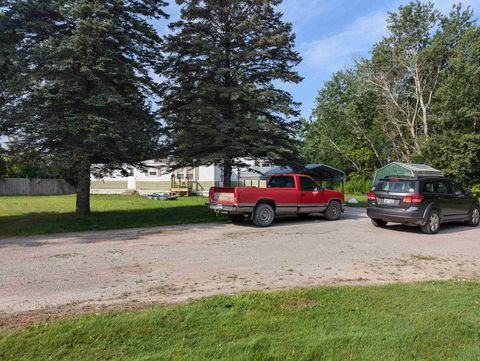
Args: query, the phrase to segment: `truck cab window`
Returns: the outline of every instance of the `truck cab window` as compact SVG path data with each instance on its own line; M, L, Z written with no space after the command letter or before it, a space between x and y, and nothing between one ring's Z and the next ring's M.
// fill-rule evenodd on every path
M268 188L295 188L294 179L292 176L274 176L269 179Z
M318 191L320 187L311 179L306 177L300 177L301 189L301 190L306 191Z

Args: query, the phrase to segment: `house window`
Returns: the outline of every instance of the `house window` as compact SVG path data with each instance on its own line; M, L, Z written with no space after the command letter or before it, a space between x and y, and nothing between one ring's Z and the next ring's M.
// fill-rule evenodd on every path
M175 170L173 174L175 178L176 179L180 181L187 179L190 180L194 180L199 177L195 177L196 175L195 169L193 168L188 168L183 168Z

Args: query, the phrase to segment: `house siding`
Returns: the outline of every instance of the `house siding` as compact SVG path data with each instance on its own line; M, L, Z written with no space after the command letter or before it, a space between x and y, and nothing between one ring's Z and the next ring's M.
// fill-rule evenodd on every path
M127 188L127 181L120 180L116 181L115 180L111 180L105 181L100 180L96 181L92 181L91 183L91 187L92 189L96 189L103 190L103 189L108 190L113 190L111 189L120 190L126 190Z

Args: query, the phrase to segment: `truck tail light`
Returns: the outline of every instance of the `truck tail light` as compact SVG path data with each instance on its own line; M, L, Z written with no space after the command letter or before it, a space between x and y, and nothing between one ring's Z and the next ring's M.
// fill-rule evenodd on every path
M372 192L369 192L368 195L368 200L371 201L376 201L376 194Z
M236 204L238 203L239 193L238 188L237 186L234 190L234 203Z
M418 204L422 202L424 197L420 194L410 194L412 195L407 195L403 197L403 203L416 204Z

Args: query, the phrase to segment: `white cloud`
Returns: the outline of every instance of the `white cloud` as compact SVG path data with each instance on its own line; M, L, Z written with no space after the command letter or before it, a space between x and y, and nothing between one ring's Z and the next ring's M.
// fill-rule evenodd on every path
M293 23L296 29L303 27L308 21L325 12L328 10L329 6L328 0L284 0L284 2L280 5L280 9L284 14L286 20Z
M334 72L352 63L353 58L357 55L366 55L371 48L381 37L387 33L386 20L387 12L376 12L358 18L350 24L342 31L334 35L308 43L300 44L300 50L306 66L318 68L321 72Z
M389 11L396 11L400 5L408 4L409 0L394 1L386 8L357 18L342 30L334 35L307 43L300 44L299 48L304 60L304 66L317 72L330 73L337 71L352 64L355 57L362 56L366 56L374 44L387 34L387 26L386 21ZM480 0L435 0L435 8L444 13L448 13L452 9L453 5L461 2L464 8L468 6L474 9L477 18L480 11Z

